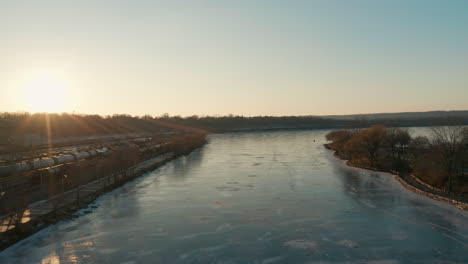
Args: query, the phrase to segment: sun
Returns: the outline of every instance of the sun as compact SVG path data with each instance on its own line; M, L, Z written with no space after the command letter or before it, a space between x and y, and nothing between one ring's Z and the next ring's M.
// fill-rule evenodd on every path
M29 111L34 112L45 112L49 113L56 112L64 112L66 109L68 101L68 86L66 81L62 76L49 73L39 73L32 76L25 83L23 87L23 96L24 102Z

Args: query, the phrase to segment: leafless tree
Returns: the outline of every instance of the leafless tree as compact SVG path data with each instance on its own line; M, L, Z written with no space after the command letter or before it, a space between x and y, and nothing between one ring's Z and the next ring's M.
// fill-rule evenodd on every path
M429 145L429 140L427 137L423 136L418 136L410 140L408 147L408 152L410 160L410 162L414 164L415 163L428 151Z
M457 171L460 167L462 163L462 156L465 146L467 138L467 128L460 126L440 126L431 128L431 147L434 151L434 154L437 155L438 159L448 178L447 185L447 192L452 192L454 178L456 177Z
M358 136L367 154L371 167L375 167L378 159L378 154L381 147L384 141L385 137L385 128L382 126L372 126L372 127L364 130L359 133Z
M392 168L397 170L401 169L402 165L402 161L401 156L404 152L406 148L409 144L411 140L411 137L407 129L404 129L396 127L387 128L385 132L385 144L390 151L392 162Z

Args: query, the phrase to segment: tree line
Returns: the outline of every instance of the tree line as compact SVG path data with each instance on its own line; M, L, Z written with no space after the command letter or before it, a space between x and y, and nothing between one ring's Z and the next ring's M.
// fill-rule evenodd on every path
M152 115L134 116L123 114L117 114L104 116L96 115L74 114L65 113L57 114L36 113L32 114L25 112L17 113L5 112L0 114L0 144L18 144L24 137L31 136L46 137L50 135L54 138L115 134L144 133L154 134L169 129L181 130L194 129L212 132L219 132L241 130L274 129L299 129L328 128L367 127L377 124L382 124L388 126L431 126L444 123L446 116L436 115L410 116L407 118L383 118L373 119L365 115L356 116L351 119L340 119L327 117L313 116L246 116L236 115L214 116L200 116L196 115L181 117L183 116L164 114L156 116ZM468 114L460 113L450 113L457 116L457 124L468 125Z
M348 129L332 131L326 135L326 139L331 142L326 146L336 151L336 155L349 160L350 165L384 171L393 171L404 174L411 173L424 182L434 187L442 189L446 192L462 194L468 192L468 128L463 126L439 126L429 128L429 136L419 136L413 137L408 129L396 127L385 127L381 125L376 125L363 129Z

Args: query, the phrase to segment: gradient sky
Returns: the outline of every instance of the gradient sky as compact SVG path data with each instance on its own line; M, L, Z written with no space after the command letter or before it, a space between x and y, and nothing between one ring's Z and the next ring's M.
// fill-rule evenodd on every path
M212 1L61 0L49 1L0 0L0 111L51 111L106 114L119 113L159 115L165 113L185 115L227 114L256 115L312 115L468 109L468 0L390 0L256 1L252 0Z

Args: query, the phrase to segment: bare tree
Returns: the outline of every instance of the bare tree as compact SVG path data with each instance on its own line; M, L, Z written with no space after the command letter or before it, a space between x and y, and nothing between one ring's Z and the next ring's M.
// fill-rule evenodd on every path
M404 129L396 127L387 128L385 132L385 144L390 151L392 162L392 169L399 170L402 168L402 161L401 157L411 140L411 137L407 129Z
M447 192L452 192L454 178L456 177L457 171L460 168L462 160L462 154L468 137L466 135L468 129L460 126L441 126L431 128L431 147L434 151L434 154L437 155L439 161L448 178L446 186L447 186Z
M408 152L410 159L411 163L415 163L428 151L429 145L429 140L427 137L423 136L418 136L410 140L408 147Z
M370 128L361 131L357 136L359 141L361 142L362 146L366 152L371 167L375 167L377 163L379 151L384 141L385 135L385 128L382 126L377 126L377 125Z
M349 130L339 130L330 132L326 135L326 139L332 143L329 143L329 147L330 147L336 151L340 155L344 155L348 156L350 154L346 153L345 146L349 140L353 137L353 133Z

